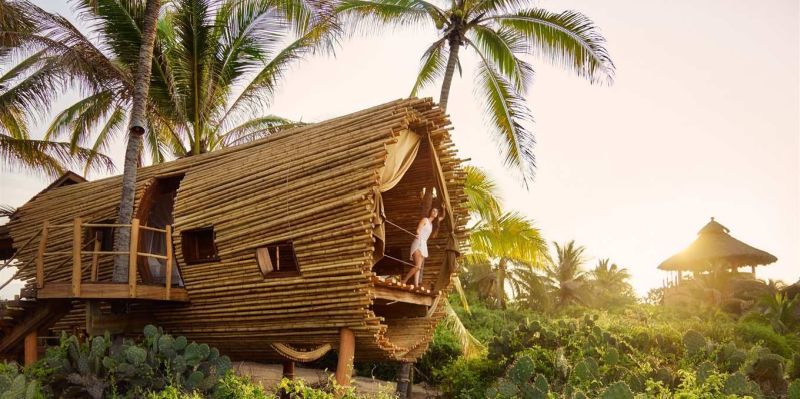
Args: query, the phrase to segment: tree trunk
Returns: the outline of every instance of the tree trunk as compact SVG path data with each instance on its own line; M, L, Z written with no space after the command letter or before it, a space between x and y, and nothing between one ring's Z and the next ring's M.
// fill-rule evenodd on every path
M448 60L440 94L439 106L444 111L446 111L448 103L450 89L455 69L458 62L458 55L460 47L459 40L451 38L449 41L449 47L450 45Z
M403 399L407 397L409 389L412 368L413 364L409 362L402 362L400 368L397 373L397 382L396 389L395 393L398 398Z
M156 30L156 25L160 8L160 0L147 0L143 24L142 39L137 66L134 78L134 88L129 126L129 137L127 145L124 166L121 198L117 222L119 224L131 224L134 206L137 165L141 146L146 127L146 111L147 99L150 83L153 52ZM128 255L115 255L112 282L126 282L128 278ZM131 238L129 228L118 228L115 235L114 251L125 252L129 250Z
M501 258L499 262L498 268L497 283L497 293L499 302L502 309L506 309L506 305L505 284L506 276L507 258Z

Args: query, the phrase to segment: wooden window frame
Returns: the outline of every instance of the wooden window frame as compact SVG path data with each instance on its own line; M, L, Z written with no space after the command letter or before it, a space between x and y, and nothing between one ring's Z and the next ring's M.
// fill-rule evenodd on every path
M289 240L284 240L286 241L275 242L265 245L256 248L254 256L260 272L265 279L291 277L296 277L301 276L300 267L297 257L295 247L293 241ZM293 258L295 270L278 270L266 271L265 269L267 265L262 264L263 255L262 251L266 251L270 267L273 263L273 253L270 249L275 248L278 252L281 246L285 246L286 245L290 246L291 250L291 258ZM279 265L279 253L275 253L274 257Z
M218 249L216 245L216 233L213 226L206 227L196 228L181 231L181 247L184 261L188 265L207 263L216 262L220 260L218 253ZM197 239L189 235L194 234L201 233L211 231L211 242L213 249L213 255L209 258L204 258L202 259L187 255L191 253L193 254L197 253L196 247L197 243ZM195 244L195 248L189 248L189 241ZM192 251L187 251L188 248Z

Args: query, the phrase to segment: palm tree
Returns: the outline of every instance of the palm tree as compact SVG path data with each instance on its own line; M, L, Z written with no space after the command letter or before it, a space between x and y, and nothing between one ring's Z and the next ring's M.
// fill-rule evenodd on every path
M474 267L482 265L492 271L493 290L492 294L501 308L505 308L508 300L506 289L507 284L511 285L512 290L517 291L518 285L518 276L521 270L528 270L539 268L546 253L546 242L542 239L539 229L533 226L532 221L516 213L506 213L495 219L482 220L469 231L469 242L470 250L465 256L468 267ZM480 284L480 280L472 280L472 284Z
M40 27L33 11L39 9L28 2L0 0L0 65L11 65L6 68L0 68L0 156L3 160L3 168L16 168L42 173L49 176L57 176L64 172L65 167L76 166L94 160L90 167L109 170L114 167L111 160L95 151L71 144L31 139L29 123L34 114L34 110L46 110L53 99L53 93L45 90L38 93L31 93L28 89L32 82L40 83L40 88L48 82L36 79L36 74L32 72L32 67L42 64L45 57L38 51L32 56L20 61L15 57L17 51L26 44L25 37L37 35L40 31Z
M600 259L594 269L589 272L591 286L594 296L594 302L602 306L616 305L634 300L635 296L632 287L628 281L631 277L630 272L625 268L621 267L607 259Z
M488 119L504 155L506 165L520 169L525 183L531 177L535 164L532 149L535 140L526 125L531 122L531 115L523 97L533 75L533 67L520 57L526 54L542 55L545 60L595 82L612 81L614 66L604 45L605 41L591 20L578 12L570 11L555 13L536 8L524 8L524 3L499 0L455 0L442 7L424 0L343 0L336 10L357 22L366 20L370 25L435 26L437 31L436 38L423 54L420 70L411 92L413 97L424 88L442 78L439 102L442 109L447 108L450 89L456 67L461 70L460 47L474 51L479 61L476 82Z
M551 287L556 296L557 301L556 306L561 307L572 303L586 304L586 297L583 289L585 284L587 275L582 269L585 259L584 254L585 248L575 244L574 239L564 245L560 245L556 242L553 243L555 248L556 255L555 259L550 258L547 263L546 272Z
M324 8L299 0L274 1L258 0L222 0L216 4L203 0L174 0L164 7L158 20L154 49L153 72L148 100L144 143L153 162L160 162L169 156L180 157L199 154L257 139L286 126L295 126L292 121L263 112L271 102L278 84L289 66L311 52L332 49L337 31L335 21ZM82 35L66 20L53 15L48 21L48 36L64 39L53 43L53 47L73 51L79 60L98 59L97 64L103 66L103 84L92 90L84 89L88 94L55 116L48 130L48 139L68 135L73 143L93 142L93 148L104 150L118 133L131 104L134 84L130 74L136 67L143 4L136 2L106 1L96 8L94 0L81 0L76 5L77 12L93 25L98 38L93 41ZM289 39L288 46L279 47Z
M119 211L117 219L117 224L130 224L132 219L134 206L137 170L137 166L142 140L147 128L146 113L147 99L150 86L151 71L156 30L156 24L160 8L160 0L147 0L145 8L137 61L134 73L132 102L128 132L128 140L125 154ZM129 259L124 255L117 255L114 259L112 282L123 282L128 279ZM130 248L131 230L126 228L120 228L114 235L114 252L123 253Z

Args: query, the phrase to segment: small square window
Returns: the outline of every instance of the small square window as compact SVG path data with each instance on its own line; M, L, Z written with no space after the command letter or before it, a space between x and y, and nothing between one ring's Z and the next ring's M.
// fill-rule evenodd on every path
M256 251L256 259L263 277L299 276L299 269L292 241L284 241L257 248Z
M182 244L183 256L187 264L193 264L198 263L211 262L219 260L217 253L216 245L214 240L215 238L213 227L195 229L182 232Z

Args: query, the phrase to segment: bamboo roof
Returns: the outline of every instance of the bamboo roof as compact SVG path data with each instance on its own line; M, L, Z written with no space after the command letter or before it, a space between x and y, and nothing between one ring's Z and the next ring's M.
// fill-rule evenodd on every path
M657 268L663 270L674 271L678 270L691 271L708 271L719 266L735 268L746 266L759 266L773 263L778 260L774 255L749 245L731 236L728 228L719 223L712 218L698 233L698 237L688 246L683 250L662 262Z

